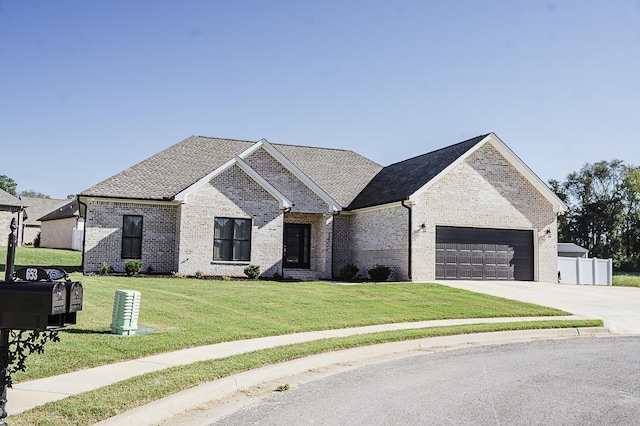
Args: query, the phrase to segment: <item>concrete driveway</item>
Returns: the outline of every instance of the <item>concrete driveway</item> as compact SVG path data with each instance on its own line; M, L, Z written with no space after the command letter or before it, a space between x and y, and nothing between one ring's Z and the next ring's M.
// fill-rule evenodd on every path
M554 284L538 282L504 281L450 281L445 280L436 282L443 285L505 298L557 308L585 318L598 318L603 320L612 333L627 335L640 335L640 288L584 285Z

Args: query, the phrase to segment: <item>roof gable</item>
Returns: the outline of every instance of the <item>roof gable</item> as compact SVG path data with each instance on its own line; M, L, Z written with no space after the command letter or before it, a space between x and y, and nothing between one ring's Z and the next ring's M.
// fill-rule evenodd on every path
M351 210L396 202L408 199L416 192L450 166L488 135L482 135L471 139L384 167L369 183L347 208Z
M188 195L196 191L214 178L230 168L234 166L238 166L242 170L280 203L280 208L289 208L292 206L292 202L288 199L246 163L240 156L237 156L221 166L185 190L175 196L176 200L184 201Z
M367 186L347 209L352 210L406 200L415 200L418 194L427 189L481 147L489 143L549 201L556 213L567 211L567 207L545 183L501 140L494 133L490 133L472 138L462 142L385 167Z
M207 177L237 157L242 158L256 149L265 148L294 174L303 180L305 184L330 205L337 207L348 205L369 181L383 167L378 164L352 151L304 146L272 144L265 140L256 142L198 136L192 136L83 191L80 195L86 197L171 201L194 185L201 184ZM343 176L351 176L346 181Z
M74 199L74 200L56 209L37 219L39 222L54 220L70 218L79 216L79 206L78 201Z

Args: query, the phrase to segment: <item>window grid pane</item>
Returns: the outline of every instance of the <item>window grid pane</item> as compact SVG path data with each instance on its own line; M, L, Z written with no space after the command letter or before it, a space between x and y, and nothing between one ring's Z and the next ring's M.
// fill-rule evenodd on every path
M140 259L142 250L142 237L143 217L138 215L124 215L123 218L122 239L121 244L121 258L126 259Z
M251 230L252 224L251 219L221 218L214 218L214 252L213 254L214 260L235 261L250 261L250 256Z

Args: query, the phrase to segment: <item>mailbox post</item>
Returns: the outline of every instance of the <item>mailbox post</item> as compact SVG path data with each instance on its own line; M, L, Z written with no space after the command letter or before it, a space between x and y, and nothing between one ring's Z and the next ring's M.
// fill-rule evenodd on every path
M11 231L9 235L4 282L0 282L0 426L7 426L6 419L7 388L11 386L11 371L24 370L25 351L32 352L34 346L41 350L47 340L58 340L56 331L68 325L76 323L77 311L82 310L83 292L82 282L72 282L64 270L57 268L28 267L14 271L17 238L16 231L17 227L15 217L11 223ZM31 333L27 339L23 339L21 334L26 331ZM12 370L10 364L17 360L18 367ZM11 351L11 345L15 345L15 351ZM14 329L13 341L10 340Z

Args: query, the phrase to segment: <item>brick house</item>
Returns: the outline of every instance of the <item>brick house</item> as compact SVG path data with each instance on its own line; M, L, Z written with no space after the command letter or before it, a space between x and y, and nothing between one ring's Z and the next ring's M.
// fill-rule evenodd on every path
M21 220L21 212L23 211L24 205L20 199L7 192L0 188L0 246L8 246L8 236L11 231L10 226L12 219Z
M193 136L80 193L79 200L85 221L84 271L98 272L103 262L122 272L126 258L142 259L143 267L158 273L178 272L190 275L242 276L245 265L257 264L266 278L275 274L302 279L336 278L341 268L350 262L358 266L363 277L376 263L391 267L393 280L474 279L536 280L554 282L557 278L557 215L567 210L565 205L493 132L383 168L353 151L288 145Z

